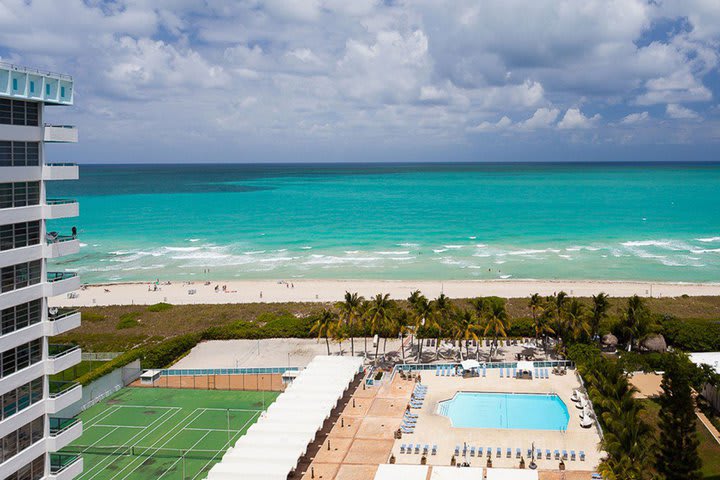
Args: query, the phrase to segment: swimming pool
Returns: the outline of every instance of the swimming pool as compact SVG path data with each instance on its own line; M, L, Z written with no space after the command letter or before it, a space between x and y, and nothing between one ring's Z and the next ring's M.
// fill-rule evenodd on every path
M566 430L569 419L569 414L566 404L555 394L518 394L496 393L459 392L450 400L439 403L438 413L449 418L454 427L467 428L551 430Z

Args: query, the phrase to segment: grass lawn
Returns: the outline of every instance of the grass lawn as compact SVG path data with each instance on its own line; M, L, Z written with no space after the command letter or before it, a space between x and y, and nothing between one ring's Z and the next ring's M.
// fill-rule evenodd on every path
M703 465L701 470L705 479L720 480L720 446L713 438L704 426L698 420L697 427L698 437L700 441L699 450L699 454ZM656 436L659 434L659 412L660 408L657 402L653 400L643 400L642 402L646 410L643 417L653 428Z
M277 396L278 392L264 392L134 388L126 388L82 413L83 433L80 438L64 449L62 453L81 453L84 460L84 470L78 480L123 480L128 479L159 480L202 479L210 468L221 459L227 448L235 443L258 418L260 414Z

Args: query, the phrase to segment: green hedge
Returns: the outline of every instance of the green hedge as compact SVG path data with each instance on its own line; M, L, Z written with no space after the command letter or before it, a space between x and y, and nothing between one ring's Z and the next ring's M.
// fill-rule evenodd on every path
M105 362L99 367L79 377L77 380L81 385L86 385L96 380L101 377L110 373L114 370L125 366L137 359L142 357L145 348L140 347L126 352L120 355L112 360Z
M660 321L662 328L662 332L668 343L676 348L691 352L714 351L720 350L720 321L714 320L708 320L686 319L681 320L671 317L665 317Z

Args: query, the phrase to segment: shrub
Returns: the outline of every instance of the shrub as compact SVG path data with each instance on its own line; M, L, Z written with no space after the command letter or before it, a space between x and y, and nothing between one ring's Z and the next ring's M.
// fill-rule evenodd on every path
M515 318L511 320L509 328L506 334L510 337L531 337L535 335L534 330L533 322L531 318Z
M192 333L179 336L147 348L143 357L142 363L142 367L146 369L154 369L165 368L173 363L179 358L188 352L202 339L202 335L197 333Z
M90 311L82 311L81 314L81 321L84 322L99 322L105 320L105 316L99 313Z
M686 351L716 351L720 350L720 322L709 320L688 319L680 320L673 317L666 316L660 320L662 331L666 339L669 344Z
M77 380L81 385L86 385L103 376L108 374L114 370L125 366L131 362L141 357L145 349L141 347L131 350L120 355L112 360L102 363L102 365L79 377Z
M165 311L170 309L174 306L173 305L168 303L161 302L156 304L148 306L146 309L149 312L160 312Z
M129 313L122 314L116 327L118 330L123 329L131 328L135 327L139 325L138 319L141 314L138 312L127 312Z

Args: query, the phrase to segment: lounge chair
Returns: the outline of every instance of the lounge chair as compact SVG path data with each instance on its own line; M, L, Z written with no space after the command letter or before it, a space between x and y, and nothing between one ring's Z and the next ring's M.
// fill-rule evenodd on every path
M478 447L477 451L477 455L479 458L482 457L484 452L483 447Z
M568 459L568 455L567 450L562 450L562 458L563 460L567 460Z
M594 421L588 416L584 416L580 423L580 424L582 428L590 428L594 425Z
M555 460L560 460L560 454L559 450L555 449L557 450L554 450L554 454Z
M476 447L472 446L470 448L470 456L473 457L475 456L475 448Z
M521 450L520 448L516 448L516 457L517 459L521 458Z
M580 452L579 450L579 457L580 461L585 461L585 452L581 450Z
M459 456L460 450L460 446L458 445L457 444L454 451L454 455L457 456Z
M581 399L581 397L578 390L576 389L574 389L572 394L571 399L574 402L579 402Z
M538 369L536 368L535 367L534 372L533 378L539 378L538 375Z
M571 450L570 453L570 459L571 461L575 461L576 459L576 454L574 450Z
M546 368L544 369L545 379L549 379L550 377L549 369Z
M414 433L414 429L405 427L401 427L401 432L404 434L410 434Z
M420 453L420 449L421 445L418 443L419 444L415 444L414 454L415 452L415 454L419 454Z
M506 458L511 458L512 456L512 449L508 447L506 450Z
M438 367L437 367L435 372L435 376L439 376L440 372L440 368Z
M468 450L467 444L464 444L463 447L462 454L463 456L467 456Z
M436 455L437 453L437 446L435 443L432 448L431 455Z
M486 369L484 366L483 371L482 375L484 379L486 376Z
M545 457L547 460L551 460L551 451L548 449L547 448L545 453L546 453Z
M538 459L542 459L542 449L538 448L536 450L536 458Z
M496 458L501 458L502 456L501 448L499 447L497 447L496 450Z
M406 449L406 445L404 442L402 445L401 443L400 452L402 454L404 454Z
M492 457L492 447L487 447L486 453L487 451L487 456L488 458Z
M517 378L517 369L515 368L513 368L512 374L513 378Z
M504 378L503 374L503 370L501 367L500 369L500 378Z
M531 448L528 448L527 451L527 457L530 458L532 454L532 452Z
M427 455L429 452L429 444L425 444L423 448L423 455Z

